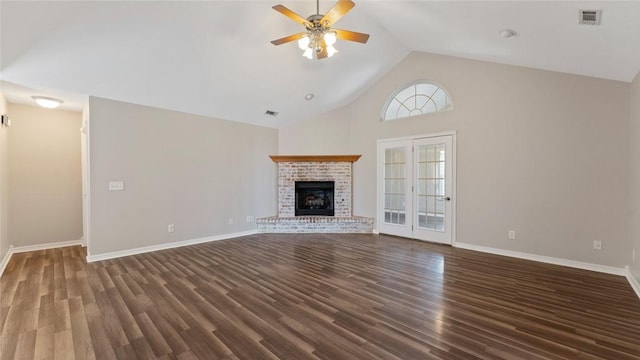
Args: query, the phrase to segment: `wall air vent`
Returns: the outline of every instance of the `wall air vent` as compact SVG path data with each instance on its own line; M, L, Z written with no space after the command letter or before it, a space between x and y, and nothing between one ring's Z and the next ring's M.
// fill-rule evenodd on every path
M579 10L579 24L592 25L600 25L601 17L601 10L588 10L583 9Z
M269 110L267 110L266 112L265 110L265 115L273 116L273 117L277 116L278 112Z

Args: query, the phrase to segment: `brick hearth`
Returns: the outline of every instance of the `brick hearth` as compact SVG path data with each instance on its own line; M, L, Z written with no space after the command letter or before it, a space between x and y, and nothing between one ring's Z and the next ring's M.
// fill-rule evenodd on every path
M258 219L258 232L265 233L371 233L373 228L373 218L359 217L303 216L295 217L270 217Z

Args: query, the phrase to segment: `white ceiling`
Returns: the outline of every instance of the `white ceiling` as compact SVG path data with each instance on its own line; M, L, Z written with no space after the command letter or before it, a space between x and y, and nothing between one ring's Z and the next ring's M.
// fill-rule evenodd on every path
M356 0L356 7L337 23L335 27L372 34L367 45L342 41L337 42L339 53L334 57L318 61L303 58L295 42L275 47L268 41L302 31L301 26L271 9L279 0L192 2L188 1L98 2L73 1L15 2L2 0L0 4L1 20L0 76L3 92L9 101L34 104L30 95L56 96L65 100L65 109L80 110L90 95L213 117L273 127L313 117L349 103L414 50L631 82L640 69L640 1L469 1L390 1ZM602 9L602 24L598 26L578 25L578 10L582 9ZM305 17L315 12L315 1L282 1L287 7ZM506 28L517 30L518 36L508 39L500 37L499 31ZM336 1L320 1L320 13L326 12ZM266 110L278 111L278 117L263 115ZM313 101L303 99L306 93L315 93Z

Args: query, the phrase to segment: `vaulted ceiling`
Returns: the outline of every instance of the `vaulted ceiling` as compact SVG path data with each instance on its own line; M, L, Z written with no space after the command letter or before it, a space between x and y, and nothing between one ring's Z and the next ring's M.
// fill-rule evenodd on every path
M335 27L371 34L366 45L342 41L335 45L340 52L330 59L314 60L303 58L295 42L275 47L268 41L304 30L301 26L271 9L279 0L190 2L186 1L99 2L57 1L33 2L3 0L0 4L0 73L3 93L11 102L32 103L31 95L55 96L64 99L63 108L80 110L90 95L224 119L272 127L313 117L349 103L414 50L630 82L640 69L640 1L400 1L355 0L356 5ZM602 21L600 26L578 25L578 9L602 9ZM305 17L315 13L315 1L282 1L286 7ZM336 2L324 0L320 2L320 13L328 11ZM501 29L514 29L518 35L507 39L500 36ZM278 112L276 117L265 115L266 109ZM315 95L311 102L304 99L308 92Z

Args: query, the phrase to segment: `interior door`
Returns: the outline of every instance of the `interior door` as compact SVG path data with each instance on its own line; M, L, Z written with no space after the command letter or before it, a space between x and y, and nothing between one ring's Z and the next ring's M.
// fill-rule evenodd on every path
M378 151L378 164L379 168L378 183L379 202L378 207L378 231L382 233L447 244L452 244L453 234L453 197L454 193L453 180L453 135L446 135L396 141L380 141Z

